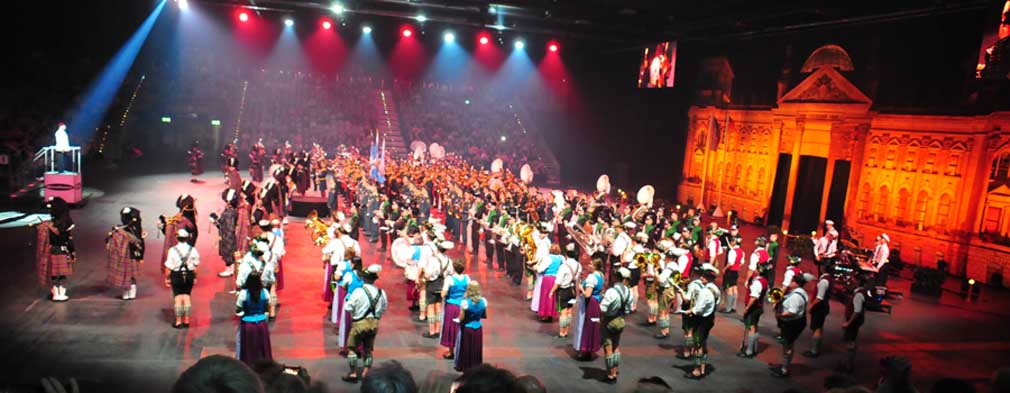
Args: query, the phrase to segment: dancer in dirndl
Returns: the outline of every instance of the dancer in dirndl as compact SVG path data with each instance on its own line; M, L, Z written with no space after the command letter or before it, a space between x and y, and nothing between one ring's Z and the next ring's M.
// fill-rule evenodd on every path
M267 309L269 307L270 295L268 290L264 288L259 275L254 273L249 275L245 283L245 288L240 290L236 302L236 312L240 319L236 342L236 357L247 365L251 366L257 363L272 361L272 352L268 322Z
M589 360L601 347L601 337L600 322L601 316L599 303L602 298L602 291L604 283L604 278L600 270L606 255L602 253L597 253L592 256L592 261L587 268L587 276L580 285L580 296L578 296L577 312L575 320L575 328L572 334L573 338L573 346L580 360Z
M479 282L471 281L467 284L465 295L460 304L460 315L458 319L460 328L456 341L454 369L460 372L464 372L469 369L483 363L483 339L482 320L487 318L487 300L482 296Z
M362 261L360 257L354 255L350 256L349 268L343 271L342 275L338 281L338 292L340 308L334 307L334 310L341 310L336 323L338 327L338 345L341 349L341 354L347 353L347 343L350 332L351 324L351 317L349 312L343 309L348 297L356 289L361 287L364 283L359 273L362 268Z
M538 299L533 300L539 302L536 312L541 321L545 322L551 320L559 314L553 296L553 290L558 272L564 260L561 254L560 246L557 244L551 244L549 250L549 255L539 261L536 267L538 276L535 291L538 295Z
M453 261L453 272L443 283L442 295L444 303L442 327L440 335L440 344L449 349L443 356L443 358L452 360L455 355L455 349L459 332L459 323L460 305L464 297L469 284L471 280L468 275L464 274L465 265L465 260L460 259Z

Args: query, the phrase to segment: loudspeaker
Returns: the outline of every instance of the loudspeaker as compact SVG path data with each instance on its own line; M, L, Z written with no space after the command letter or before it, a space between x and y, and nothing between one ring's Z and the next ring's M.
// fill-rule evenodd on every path
M946 275L944 272L936 269L928 268L918 268L914 275L914 280L911 286L911 292L932 296L940 296L942 292L942 288Z

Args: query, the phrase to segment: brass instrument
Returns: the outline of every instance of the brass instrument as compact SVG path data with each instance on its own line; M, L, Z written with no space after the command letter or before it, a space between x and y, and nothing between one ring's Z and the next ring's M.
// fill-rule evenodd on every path
M583 248L587 254L595 253L597 246L596 242L590 234L586 233L582 226L578 225L573 225L568 232L571 236L573 240Z
M767 301L770 303L776 304L780 302L784 297L784 292L782 288L772 288L767 295Z
M649 265L655 266L659 262L660 258L659 254L653 253L646 253L636 253L633 258L638 268L644 273Z
M536 242L532 235L535 228L531 225L523 223L519 227L517 233L520 239L520 249L525 255L528 261L534 261L537 253L537 247Z
M312 210L307 217L305 224L306 229L311 229L310 237L315 245L320 246L327 244L330 240L328 233L329 225L320 219L316 210Z

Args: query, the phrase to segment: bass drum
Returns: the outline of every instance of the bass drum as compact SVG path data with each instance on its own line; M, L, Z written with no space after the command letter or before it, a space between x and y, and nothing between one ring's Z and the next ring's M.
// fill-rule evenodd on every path
M399 268L406 268L408 264L410 264L414 251L413 246L410 244L408 239L403 237L397 237L392 243L390 247L390 257Z

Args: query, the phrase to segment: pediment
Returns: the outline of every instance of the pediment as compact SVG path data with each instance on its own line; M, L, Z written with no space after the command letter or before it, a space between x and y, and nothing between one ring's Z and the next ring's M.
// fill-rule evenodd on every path
M872 103L871 99L864 94L846 78L832 67L821 67L812 73L803 81L779 99L779 104L797 104L802 103L825 104L859 104L868 105Z

